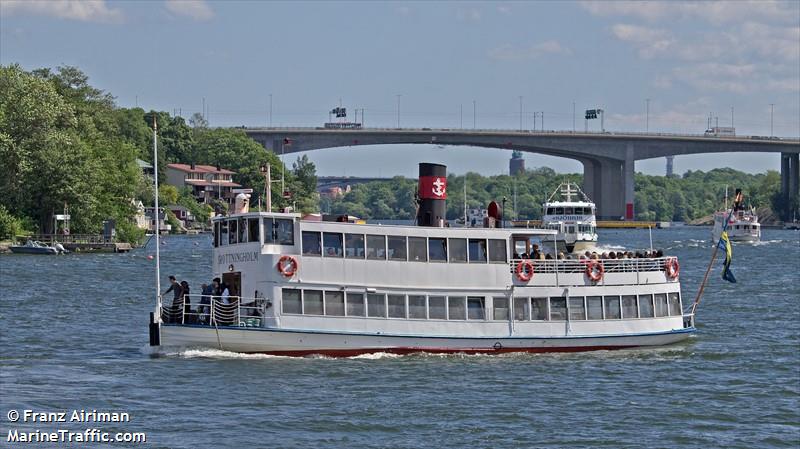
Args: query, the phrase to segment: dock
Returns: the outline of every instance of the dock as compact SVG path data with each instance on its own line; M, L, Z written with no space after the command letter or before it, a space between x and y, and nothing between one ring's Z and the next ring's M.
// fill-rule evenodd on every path
M114 237L110 237L100 234L71 234L67 235L57 234L36 234L29 236L22 236L17 239L22 243L29 239L51 245L58 243L62 244L64 248L71 252L103 252L124 253L132 250L132 244L124 242L117 242Z

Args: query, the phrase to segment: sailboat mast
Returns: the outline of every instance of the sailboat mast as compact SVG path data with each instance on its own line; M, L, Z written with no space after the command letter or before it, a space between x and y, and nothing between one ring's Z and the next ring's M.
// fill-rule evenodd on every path
M155 209L154 213L155 229L155 236L156 254L155 252L156 267L155 271L157 296L156 316L160 322L162 302L161 302L160 269L160 222L158 174L158 159L157 136L157 122L154 114L153 121L153 146L154 186L154 201Z

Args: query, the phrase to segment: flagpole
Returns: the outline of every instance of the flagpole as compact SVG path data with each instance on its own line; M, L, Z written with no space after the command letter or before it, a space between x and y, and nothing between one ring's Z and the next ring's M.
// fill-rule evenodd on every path
M691 311L691 315L694 315L697 308L700 302L711 270L715 261L719 247L719 241L714 244L714 249L712 253L712 256L706 271L702 282L700 286L696 297L693 303ZM733 215L733 209L732 207L723 225L722 233L726 232L728 223ZM727 203L727 186L726 188L726 205Z
M153 215L155 220L155 237L156 253L155 257L156 261L156 271L155 269L157 297L156 312L157 322L161 322L161 313L162 303L160 281L160 241L159 198L158 175L158 161L157 138L157 121L154 113L153 120L153 146L154 156L153 160L154 170L154 181L155 191L154 196L155 210Z

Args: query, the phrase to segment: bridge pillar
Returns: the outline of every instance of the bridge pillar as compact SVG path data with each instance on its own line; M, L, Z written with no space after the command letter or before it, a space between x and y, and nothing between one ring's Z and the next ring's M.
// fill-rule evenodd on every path
M799 212L797 209L800 196L800 154L794 153L781 153L781 191L783 200L786 205L782 219L786 221L794 219Z
M632 144L628 144L626 148L626 158L623 164L624 191L625 209L625 220L634 220L634 199L635 195L634 191L635 177L635 171L634 148Z
M584 192L597 204L597 215L598 219L618 220L626 215L626 203L630 201L632 214L633 194L633 161L631 148L631 157L629 162L611 159L585 159L581 160L584 166Z

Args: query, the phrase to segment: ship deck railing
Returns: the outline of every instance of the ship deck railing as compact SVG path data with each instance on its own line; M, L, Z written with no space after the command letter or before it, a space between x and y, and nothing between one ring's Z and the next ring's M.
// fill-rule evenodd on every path
M188 294L170 304L162 306L161 315L162 322L166 324L183 324L215 326L260 327L266 314L266 309L271 306L271 302L264 298L253 298L234 296L227 297L197 294Z
M625 273L666 271L667 261L675 257L650 258L608 259L512 259L510 262L510 271L513 275L516 272L518 265L524 261L532 262L535 273L582 273L586 271L587 267L590 262L597 262L602 264L605 273Z

